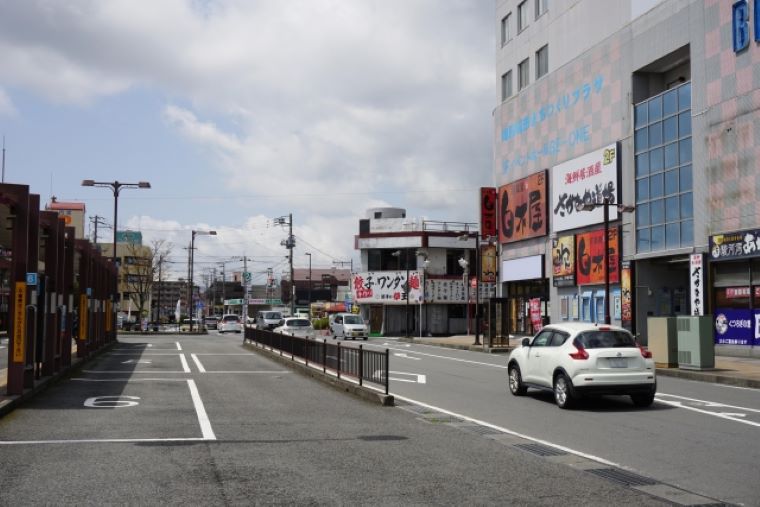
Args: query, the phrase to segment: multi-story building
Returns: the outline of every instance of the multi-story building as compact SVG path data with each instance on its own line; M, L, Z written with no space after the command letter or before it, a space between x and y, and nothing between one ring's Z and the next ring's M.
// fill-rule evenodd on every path
M647 340L647 317L710 314L716 318L715 343L720 346L744 347L745 352L760 342L754 323L760 318L760 207L760 148L760 18L752 11L758 3L711 0L627 1L580 0L548 3L544 0L505 0L497 2L497 106L494 112L494 182L498 188L501 250L500 294L509 300L511 332L528 332L525 301L539 297L545 314L553 321L574 320L601 321L606 296L613 322L628 326ZM604 208L608 209L608 251L604 250ZM598 203L592 211L579 210L578 203ZM609 273L610 291L605 290L605 269Z
M119 268L119 299L117 308L121 314L130 315L134 318L150 318L152 284L153 286L153 257L151 248L142 244L142 237L139 232L129 231L117 232L116 255L117 264ZM111 258L113 254L113 242L107 243L97 243L102 255L107 258ZM143 304L143 315L139 315L139 309L141 300Z
M181 279L174 281L161 280L153 282L151 289L151 296L152 306L151 311L152 319L160 318L160 322L174 322L177 305L178 300L180 303L180 311L181 315L187 315L187 303L188 285L187 280ZM194 294L194 299L199 300L199 288L196 284L193 288Z
M355 243L361 254L361 270L351 275L352 304L358 304L364 318L370 322L371 331L391 335L407 334L414 336L421 334L447 335L474 332L475 303L495 294L494 282L484 281L495 275L495 268L486 273L486 265L480 278L480 297L476 299L475 290L477 231L471 223L430 221L407 218L405 210L400 208L376 208L367 211L366 219L360 220Z

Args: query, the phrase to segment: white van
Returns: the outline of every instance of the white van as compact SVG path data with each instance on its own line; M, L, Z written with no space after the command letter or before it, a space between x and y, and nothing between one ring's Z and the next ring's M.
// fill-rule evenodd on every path
M360 315L351 313L339 313L331 316L329 320L330 331L333 338L342 337L344 340L350 338L354 340L359 338L367 341L369 333L369 328Z
M256 316L255 323L256 328L262 330L272 330L275 328L280 326L283 319L283 314L279 311L270 310L266 311L259 311Z

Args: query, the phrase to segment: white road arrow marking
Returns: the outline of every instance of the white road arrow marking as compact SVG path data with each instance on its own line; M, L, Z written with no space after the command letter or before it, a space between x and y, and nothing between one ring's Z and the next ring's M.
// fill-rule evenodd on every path
M396 357L415 360L421 360L421 358L410 356L409 356L405 353L394 353L393 355Z

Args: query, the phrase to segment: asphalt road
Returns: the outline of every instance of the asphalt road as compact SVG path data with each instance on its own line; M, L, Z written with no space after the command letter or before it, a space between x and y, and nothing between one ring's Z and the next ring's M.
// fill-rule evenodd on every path
M659 377L657 401L648 409L635 408L628 397L609 397L585 402L578 410L564 411L557 408L551 394L532 390L524 397L513 397L507 389L506 355L487 354L388 340L373 340L371 345L391 348L391 376L390 391L399 399L414 401L482 422L616 465L668 484L727 502L760 506L760 475L756 461L760 455L760 391L671 378Z
M195 505L298 504L439 505L443 504L596 505L662 505L661 500L587 472L580 460L554 459L519 450L509 442L475 432L465 421L409 406L390 408L368 403L294 372L242 346L240 335L140 336L122 338L115 348L84 366L81 372L57 384L0 420L0 505L67 504L184 504Z

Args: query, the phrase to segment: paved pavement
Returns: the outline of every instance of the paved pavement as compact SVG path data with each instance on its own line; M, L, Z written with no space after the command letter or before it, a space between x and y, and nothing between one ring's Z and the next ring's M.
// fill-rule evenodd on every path
M733 385L743 387L760 388L760 358L743 358L723 356L715 356L715 369L696 370L677 368L657 368L657 375L676 377L692 380ZM498 347L490 347L482 344L483 340L481 336L481 345L474 345L474 335L460 335L449 337L429 337L399 338L399 340L437 346L454 348L491 353L507 353L519 345L523 337L519 336L510 337L509 343Z

